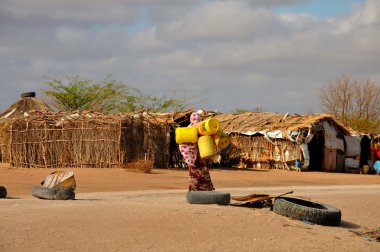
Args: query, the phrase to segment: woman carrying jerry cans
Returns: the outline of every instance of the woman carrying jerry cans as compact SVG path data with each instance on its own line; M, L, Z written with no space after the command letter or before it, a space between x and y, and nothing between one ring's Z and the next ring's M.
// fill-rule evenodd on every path
M179 144L179 148L182 155L188 167L189 173L189 191L210 191L214 190L213 184L210 176L208 166L207 167L208 160L200 158L200 155L197 143L198 139L196 127L198 123L202 121L205 114L204 110L199 110L191 114L190 119L190 123L189 127L195 132L196 136L193 137L192 143L187 143ZM176 139L178 135L176 131ZM180 140L176 142L181 142Z

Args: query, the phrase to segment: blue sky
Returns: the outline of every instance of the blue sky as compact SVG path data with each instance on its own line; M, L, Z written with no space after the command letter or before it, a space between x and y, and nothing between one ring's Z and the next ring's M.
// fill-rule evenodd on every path
M335 17L341 15L349 14L353 10L354 5L358 4L362 4L366 1L362 0L311 0L313 1L308 1L304 3L293 4L289 5L281 5L274 8L275 12L280 13L288 12L291 13L306 13L314 15L323 18Z
M138 11L138 18L135 22L135 23L130 25L129 28L129 32L132 34L134 34L150 26L148 10L145 6L141 6Z
M45 77L61 79L67 76L77 76L97 82L109 76L149 95L179 98L186 97L192 107L229 112L239 109L253 110L259 107L266 111L285 113L298 113L321 112L317 91L345 73L358 80L367 79L380 83L380 61L380 0L323 0L319 1L297 0L196 0L192 1L178 0L91 0L92 5L86 0L34 0L0 0L0 112L4 110L19 99L21 93L35 91L38 97L43 98L43 90L47 89Z

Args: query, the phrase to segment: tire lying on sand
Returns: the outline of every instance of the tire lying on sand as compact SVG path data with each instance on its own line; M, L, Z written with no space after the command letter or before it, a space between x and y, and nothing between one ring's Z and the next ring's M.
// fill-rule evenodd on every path
M0 185L0 198L6 198L7 194L7 191L5 187Z
M75 199L75 193L73 189L52 188L46 188L41 186L35 185L32 189L32 196L42 199L57 200L71 200Z
M211 204L228 205L230 202L231 197L230 193L214 191L189 191L188 193L187 191L186 199L188 203L193 204Z
M339 226L341 219L341 211L337 208L326 204L318 203L306 200L295 198L291 198L284 197L275 199L273 206L273 211L281 215L289 217L293 219L304 221L321 225L330 226Z

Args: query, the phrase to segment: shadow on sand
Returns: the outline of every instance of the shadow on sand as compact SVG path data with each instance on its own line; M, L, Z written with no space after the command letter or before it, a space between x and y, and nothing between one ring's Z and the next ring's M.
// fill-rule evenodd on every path
M267 169L262 169L246 168L240 168L224 167L213 167L209 169L212 170L217 170L234 171L238 171L255 172L269 172L269 170Z
M339 227L347 229L356 229L360 228L360 226L353 223L347 221L341 220L341 222L339 226Z
M102 199L73 199L76 201L102 201Z

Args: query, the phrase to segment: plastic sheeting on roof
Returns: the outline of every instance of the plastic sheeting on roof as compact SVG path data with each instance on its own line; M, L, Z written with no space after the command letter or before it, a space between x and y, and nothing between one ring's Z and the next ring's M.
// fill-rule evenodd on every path
M298 137L300 133L300 131L298 130L296 131L289 131L288 138L290 140L293 142L296 142Z
M271 138L283 138L283 134L281 130L275 130L277 131L267 132L266 131L266 136L270 137Z
M241 132L240 134L251 136L253 135L260 134L265 136L269 138L283 138L283 134L281 130L278 130L269 132L265 131L251 131Z
M273 131L269 131L271 132L263 131L251 131L241 132L240 134L251 136L253 135L260 134L266 137L266 138L279 139L283 139L284 137L284 135L282 131L280 130L277 130ZM289 131L289 135L286 137L293 142L297 142L297 138L300 133L300 131L296 130L298 131Z

